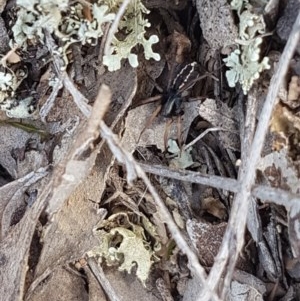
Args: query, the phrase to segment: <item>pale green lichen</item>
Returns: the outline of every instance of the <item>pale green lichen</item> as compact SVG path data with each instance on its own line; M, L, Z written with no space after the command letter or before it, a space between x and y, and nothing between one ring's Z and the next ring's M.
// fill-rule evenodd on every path
M43 29L47 29L50 33L54 33L63 43L59 50L67 66L68 61L66 54L67 50L72 43L79 42L84 45L85 44L95 45L103 35L103 26L113 21L122 2L121 0L107 0L99 1L93 4L91 10L92 20L87 20L84 16L82 3L76 2L69 9L68 0L61 1L55 0L48 1L28 0L18 0L17 4L19 8L17 21L12 29L14 34L14 42L25 49L29 43L43 42L44 38ZM132 67L138 67L137 55L131 52L136 45L142 45L144 49L145 58L159 60L160 56L152 51L152 45L158 42L158 36L152 35L147 39L145 36L147 27L151 25L144 17L145 14L149 13L140 0L136 0L130 2L122 19L119 24L119 30L114 37L110 50L110 53L103 58L103 63L107 66L109 71L113 71L121 68L121 59L127 59ZM124 37L119 37L120 31Z
M224 59L225 65L231 69L226 72L226 76L230 87L235 87L236 83L239 82L242 84L242 87L245 94L249 91L253 84L255 80L259 78L262 71L270 68L269 64L269 60L266 56L259 62L260 53L260 49L259 45L262 43L262 39L255 39L255 43L251 43L249 46L245 47L243 53L238 49L234 51L230 54L228 58Z
M96 45L98 41L103 35L104 26L109 23L113 22L119 9L122 4L123 0L99 0L94 2L90 8L91 18L87 18L84 13L84 6L79 2L74 1L71 6L68 0L16 0L17 16L16 21L12 28L13 35L13 39L10 43L11 47L17 46L25 50L31 45L35 45L39 43L44 43L44 29L55 36L59 45L58 49L53 49L62 57L64 64L63 68L65 69L69 62L67 55L68 50L71 44L76 43ZM133 52L133 48L138 45L143 45L145 58L159 60L160 56L152 51L152 45L158 42L158 37L155 35L145 38L146 30L151 25L143 16L149 12L140 0L136 0L130 2L121 21L120 21L118 30L113 39L109 54L103 57L103 64L107 66L109 71L114 71L120 69L122 59L128 59L129 63L132 67L138 67L138 56ZM9 83L10 80L14 80L13 76L6 72L4 76L0 74L0 109L6 111L11 116L19 116L26 118L31 115L32 106L28 103L31 98L26 98L23 102L17 101L13 96L16 89L15 83ZM20 111L16 109L20 103ZM26 108L30 111L25 115Z
M136 275L141 280L144 285L149 275L153 260L152 260L154 252L151 248L150 243L146 241L144 230L141 226L131 223L127 214L125 213L118 213L113 215L106 220L102 221L101 226L102 229L97 229L94 234L99 238L100 244L87 253L88 257L93 257L97 256L104 260L108 266L119 265L119 270L131 273L132 268L136 265ZM157 237L157 235L153 229L153 225L149 225L150 221L146 220L147 225L151 230L150 232ZM123 219L125 223L121 226L117 226L119 217Z
M270 68L268 56L261 59L261 45L263 41L261 35L265 34L266 30L266 26L262 15L259 15L253 12L253 8L248 0L234 0L230 2L232 10L237 10L240 22L239 25L239 32L238 49L234 50L224 61L226 65L230 69L226 73L227 80L230 87L234 87L238 82L241 84L244 94L247 94L253 85L254 81L258 79L263 71Z
M190 148L181 150L178 146L175 140L169 139L168 142L168 151L176 156L170 161L170 165L173 167L181 169L185 169L193 165L194 163L191 153L192 149L190 146Z
M112 46L108 55L104 56L103 63L108 66L109 70L112 71L119 69L121 66L121 61L123 58L127 58L132 67L137 67L138 65L137 55L131 52L134 47L139 44L144 47L144 55L147 60L151 58L156 60L160 60L160 55L152 51L152 45L158 42L158 37L154 35L150 36L149 39L145 38L146 29L152 25L144 18L143 14L148 14L149 12L140 1L133 1L128 5L126 13L124 17L119 26L121 29L125 29L126 33L126 37L120 41L116 36L112 42Z
M258 15L253 13L250 11L251 7L252 6L247 5L245 10L240 14L239 33L240 38L245 41L255 38L257 35L266 33L265 32L266 26L262 15Z

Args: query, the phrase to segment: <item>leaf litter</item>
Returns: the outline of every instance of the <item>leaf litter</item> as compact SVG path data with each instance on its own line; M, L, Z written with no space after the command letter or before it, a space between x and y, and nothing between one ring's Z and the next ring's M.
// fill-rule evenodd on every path
M260 141L266 140L259 159L252 167L249 162L256 150L252 148L262 119L261 110L274 88L273 78L287 48L296 46L297 36L292 46L286 42L293 33L292 24L297 21L295 1L289 0L280 12L276 1L232 1L214 1L198 0L193 3L182 0L172 3L155 0L126 2L118 1L77 1L73 3L52 1L22 0L13 3L1 1L0 35L1 52L0 83L1 134L0 163L1 226L0 255L3 300L38 300L52 298L90 300L94 299L113 300L254 300L276 299L293 300L299 293L299 258L300 254L299 219L299 83L298 52L292 58L288 73L279 73L280 88L266 137L260 133ZM186 66L197 62L200 80L193 82ZM235 208L241 202L247 210L247 218L236 213ZM244 166L252 168L251 185L247 187L249 181ZM249 197L237 200L235 194L242 195L246 186ZM161 104L168 118L157 113ZM276 47L270 43L271 33L276 37ZM150 182L137 162L149 172ZM164 99L145 104L149 100Z

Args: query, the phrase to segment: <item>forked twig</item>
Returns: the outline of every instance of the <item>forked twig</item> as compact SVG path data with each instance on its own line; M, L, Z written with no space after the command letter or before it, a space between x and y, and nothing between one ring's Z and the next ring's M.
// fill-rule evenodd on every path
M233 204L230 217L223 241L219 252L216 258L208 278L208 285L207 289L214 292L219 286L223 275L225 284L221 295L224 296L232 277L232 272L237 261L238 255L242 248L244 241L244 236L248 206L248 201L251 195L251 190L255 183L256 167L261 155L264 143L264 139L268 130L269 121L274 107L276 103L276 98L278 94L280 86L288 69L289 63L297 46L300 33L300 13L299 13L292 30L286 45L279 61L277 69L271 80L268 94L265 103L261 112L257 128L249 154L248 160L244 162L242 168L243 176L241 179L241 190L236 195ZM200 300L208 300L211 298L207 295ZM226 263L228 267L225 269Z

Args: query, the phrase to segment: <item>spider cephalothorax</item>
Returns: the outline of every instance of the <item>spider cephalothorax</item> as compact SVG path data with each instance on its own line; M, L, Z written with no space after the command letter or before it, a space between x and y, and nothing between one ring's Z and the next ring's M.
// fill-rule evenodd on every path
M184 65L184 67L180 69L180 71L177 75L172 82L170 86L167 90L162 96L161 105L162 107L160 113L165 117L170 118L182 115L184 113L181 107L182 102L187 90L192 87L195 83L195 79L197 79L199 72L196 70L197 64L196 62L192 62L192 63Z

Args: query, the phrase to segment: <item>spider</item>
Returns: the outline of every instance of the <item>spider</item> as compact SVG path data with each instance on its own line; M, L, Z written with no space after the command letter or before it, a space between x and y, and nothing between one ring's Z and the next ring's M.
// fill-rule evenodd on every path
M174 117L177 118L177 128L178 142L181 147L181 117L184 113L182 107L182 103L188 94L188 90L192 88L196 82L211 74L206 73L202 76L199 76L198 65L196 62L192 62L183 66L176 76L172 82L172 76L171 76L166 90L165 91L159 87L155 84L157 89L161 92L161 94L147 99L140 102L138 106L157 101L161 101L159 105L147 122L145 126L141 132L138 139L139 140L146 129L152 124L153 120L157 117L159 113L164 117L168 118L164 135L164 144L166 149L168 137L168 133ZM174 73L174 67L170 74Z

